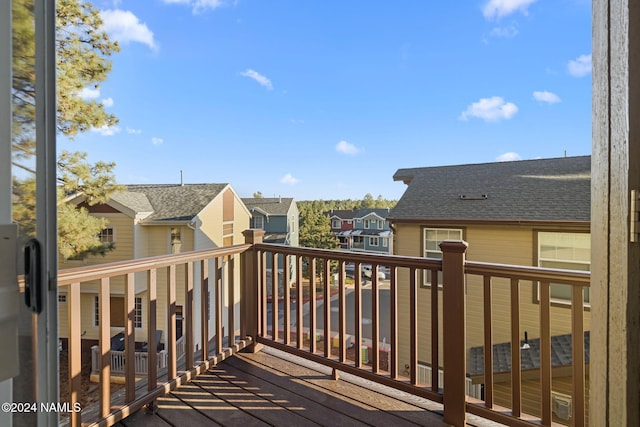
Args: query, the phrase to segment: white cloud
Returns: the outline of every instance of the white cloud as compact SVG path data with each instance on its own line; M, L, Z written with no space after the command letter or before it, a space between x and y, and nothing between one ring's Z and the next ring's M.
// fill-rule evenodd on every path
M482 7L482 12L486 19L491 19L495 18L498 19L512 14L519 11L524 15L528 15L528 7L538 0L490 0Z
M335 148L338 152L349 155L354 155L362 151L362 150L358 148L354 145L343 140L337 143L335 147Z
M533 94L534 99L541 102L545 102L551 104L562 102L558 95L548 91L534 91Z
M502 162L509 161L513 161L520 160L522 159L520 155L518 153L514 152L507 152L500 155L496 158L496 161Z
M84 100L95 99L99 97L100 95L100 91L98 88L84 87L83 89L78 92L78 96L82 99Z
M567 66L569 74L575 77L582 77L586 75L591 73L592 69L592 54L582 54L577 59L569 61Z
M103 22L103 29L108 33L110 37L122 43L126 44L130 42L138 42L146 45L155 50L157 46L154 40L153 32L149 29L145 23L141 23L137 17L132 12L117 9L115 10L105 10L100 12Z
M517 113L518 107L514 104L509 102L505 102L502 97L495 96L490 98L483 98L476 102L471 104L460 116L460 120L467 120L471 117L479 118L488 122L495 122L504 119L510 119Z
M248 77L252 79L269 90L273 90L273 86L270 80L270 79L251 69L247 69L245 72L239 73L243 76Z
M160 145L164 143L164 140L162 138L156 137L152 137L151 140L152 144L155 145Z
M120 132L121 130L120 128L116 126L112 127L109 127L105 125L99 128L94 128L96 127L89 129L93 132L99 133L102 136L112 136Z
M169 4L179 4L191 6L193 14L201 13L207 10L213 10L218 8L224 6L224 2L221 0L163 0L164 3Z
M299 181L299 180L291 175L291 173L287 173L284 177L281 178L280 182L284 184L292 185L296 185Z
M126 129L125 129L128 134L141 134L142 132L142 130L141 129L137 129L126 127Z
M112 98L110 97L108 98L104 98L106 99L101 100L101 104L105 107L108 108L113 106L114 102Z
M512 38L516 37L519 32L518 28L514 24L506 27L494 27L490 33L490 36L494 37L503 38Z

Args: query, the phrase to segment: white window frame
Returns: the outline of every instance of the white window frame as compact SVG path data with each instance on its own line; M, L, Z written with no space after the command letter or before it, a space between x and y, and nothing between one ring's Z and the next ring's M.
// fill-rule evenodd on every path
M382 246L384 247L388 247L388 238L382 238Z
M99 239L101 243L114 243L116 240L115 231L115 227L111 226L106 226L105 228L101 230L98 234L98 239Z
M377 228L381 230L382 228L383 230L384 225L384 221L382 220L378 220L377 223Z
M548 257L542 256L542 243L544 235L557 235L567 237L580 235L585 241L589 243L589 247L581 249L587 254L590 254L590 233L585 232L547 231L539 231L537 234L537 258L539 267L559 268L572 270L571 265L577 266L576 271L590 271L590 256L585 256L582 258L589 258L589 261L582 259L575 259L576 251L581 250L575 246L571 249L573 253L574 259L566 257L569 253L565 250L565 256ZM560 289L571 289L571 285L550 283L551 302L563 305L571 305L571 290L568 297L557 296ZM590 293L587 286L584 290L584 307L590 307ZM538 302L539 300L539 286L538 288ZM561 249L556 248L556 253Z
M370 221L369 219L365 219L364 222L364 229L369 229L370 227Z
M341 228L342 224L342 221L339 219L332 219L332 228Z
M463 229L425 227L422 235L423 243L423 256L426 258L433 258L442 259L442 252L439 246L440 243L445 240L462 240L464 234ZM446 236L438 236L443 238L435 240L434 239L435 245L429 245L427 241L427 234L430 232L434 232L443 234L446 233ZM430 271L424 271L423 279L420 287L431 288L431 276ZM438 276L438 287L442 288L441 271Z
M379 245L379 237L375 236L370 236L369 239L369 246L372 247L378 247Z
M264 229L264 217L260 216L256 216L251 218L252 224L252 229ZM256 225L258 225L257 222L259 222L259 226Z

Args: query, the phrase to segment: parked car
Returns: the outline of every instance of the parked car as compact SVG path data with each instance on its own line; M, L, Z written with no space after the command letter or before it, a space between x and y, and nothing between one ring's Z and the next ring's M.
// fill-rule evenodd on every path
M371 279L372 275L372 266L368 264L363 264L362 267L362 276L368 279ZM383 267L378 267L377 276L378 280L385 280L387 279L387 275L384 270L383 272Z

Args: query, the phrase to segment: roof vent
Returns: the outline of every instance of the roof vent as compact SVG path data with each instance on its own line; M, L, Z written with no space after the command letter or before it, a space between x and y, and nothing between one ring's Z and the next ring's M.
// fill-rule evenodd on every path
M482 194L479 196L475 196L471 195L461 194L460 197L461 200L484 200L488 199L488 195L486 194Z

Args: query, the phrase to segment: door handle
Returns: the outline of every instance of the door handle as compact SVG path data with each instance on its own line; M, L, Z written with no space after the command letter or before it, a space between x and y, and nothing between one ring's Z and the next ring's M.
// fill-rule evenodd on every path
M32 239L27 242L24 250L25 270L25 302L27 306L31 308L34 313L41 313L42 309L42 274L43 270L42 261L42 251L40 242L36 239Z

